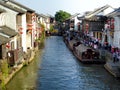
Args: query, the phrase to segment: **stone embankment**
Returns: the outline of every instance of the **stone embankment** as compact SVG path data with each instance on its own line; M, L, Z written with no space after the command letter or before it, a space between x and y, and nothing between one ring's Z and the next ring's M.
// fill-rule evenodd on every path
M34 60L35 55L35 51L32 51L31 57L30 58L27 62L23 59L22 61L23 62L18 65L13 67L11 72L5 80L4 83L5 85L13 78L16 73L22 69L24 65L28 65L25 63L29 63L33 61L31 60Z
M19 72L24 66L30 65L28 64L31 63L34 59L36 55L36 54L39 50L43 48L44 44L44 40L43 42L38 43L38 46L34 48L34 50L29 49L28 53L26 54L24 53L23 57L24 57L19 64L13 66L9 68L8 73L9 74L3 75L2 71L0 74L0 90L4 90L5 87L8 82L13 78L14 78L14 77L18 71Z

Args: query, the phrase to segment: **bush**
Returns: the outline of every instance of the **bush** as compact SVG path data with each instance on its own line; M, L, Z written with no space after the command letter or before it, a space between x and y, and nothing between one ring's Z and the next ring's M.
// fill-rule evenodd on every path
M53 32L54 28L54 26L52 25L50 25L50 32Z
M7 77L8 75L9 70L7 60L3 60L1 64L1 71L4 76Z
M6 90L5 85L5 79L8 77L9 69L8 65L7 60L1 60L0 63L0 90Z

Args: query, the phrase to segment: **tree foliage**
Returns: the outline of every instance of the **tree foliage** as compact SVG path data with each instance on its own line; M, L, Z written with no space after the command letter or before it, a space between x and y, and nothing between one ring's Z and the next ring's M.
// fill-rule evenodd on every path
M54 29L54 27L51 23L50 27L50 31L51 33Z
M61 10L57 11L59 12L56 12L55 16L55 20L58 22L62 22L71 16L71 14L65 11Z
M39 24L41 29L40 28L41 33L39 34L41 34L40 38L36 39L36 41L41 42L43 42L45 38L45 25L44 24L40 22Z

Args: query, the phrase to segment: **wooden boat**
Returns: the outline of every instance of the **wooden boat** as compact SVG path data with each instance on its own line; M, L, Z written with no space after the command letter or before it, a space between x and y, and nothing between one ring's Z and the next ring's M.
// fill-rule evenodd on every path
M101 60L100 54L99 51L93 49L89 47L84 45L81 43L77 43L75 47L75 45L73 45L73 52L74 54L81 62L86 63L105 63L105 60Z
M73 51L73 44L76 43L76 40L72 40L68 41L67 39L64 39L64 41L68 48L72 51Z

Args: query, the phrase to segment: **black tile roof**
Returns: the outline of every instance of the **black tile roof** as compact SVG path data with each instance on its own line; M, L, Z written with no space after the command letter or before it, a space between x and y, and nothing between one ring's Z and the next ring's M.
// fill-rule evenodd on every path
M117 16L115 15L120 15L120 7L114 10L115 11L108 13L110 14L107 14L108 17Z
M16 31L6 26L1 26L0 29L0 33L7 35L11 37L15 36L19 33L16 32L14 32Z
M9 5L2 1L0 1L0 5L1 5L10 9L20 13L25 13L25 11L23 11L23 10L16 7L14 7L11 5Z
M9 0L9 2L13 3L27 10L27 11L34 12L36 11L23 5L14 0Z
M10 39L4 36L0 35L0 45L3 44L8 43L6 42L10 41Z
M106 5L101 7L97 9L96 9L93 11L87 14L86 16L88 16L96 13L97 14L106 9L110 7L113 8L109 5Z

